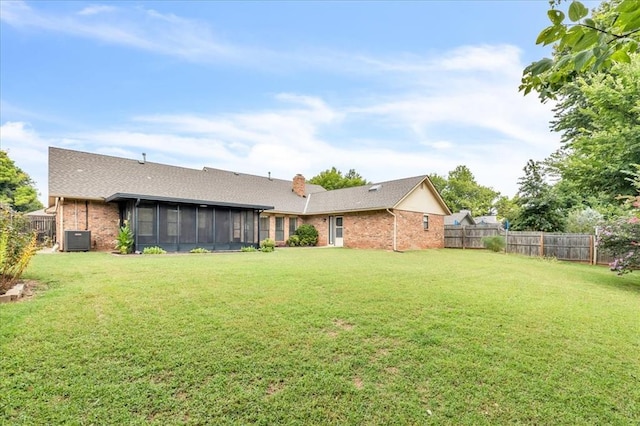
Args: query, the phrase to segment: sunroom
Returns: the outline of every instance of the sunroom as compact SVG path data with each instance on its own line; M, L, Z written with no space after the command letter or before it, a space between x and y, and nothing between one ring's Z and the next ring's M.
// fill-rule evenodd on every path
M119 207L121 225L128 222L134 234L135 251L141 251L148 247L158 246L169 252L187 252L195 248L202 248L213 251L237 250L247 246L258 247L260 232L260 213L266 210L272 210L273 206L227 203L203 200L193 200L117 193L107 198L107 202L118 203Z

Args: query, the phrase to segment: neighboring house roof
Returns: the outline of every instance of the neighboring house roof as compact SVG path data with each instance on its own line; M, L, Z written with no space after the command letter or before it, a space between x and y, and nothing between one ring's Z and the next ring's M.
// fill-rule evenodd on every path
M46 209L41 209L35 211L26 213L25 215L28 216L54 216L54 214L49 213L44 210Z
M499 223L496 215L488 215L484 216L479 216L475 218L476 225L477 224L495 224Z
M439 203L442 210L449 214L448 208L430 182L428 176L423 175L361 186L310 194L308 203L304 213L313 214L378 210L396 207L404 200L406 196L423 183L427 184Z
M305 197L294 194L292 181L233 172L212 168L199 170L110 156L49 147L49 203L53 204L55 197L112 201L123 199L134 199L244 207L296 214L313 214L376 210L414 206L429 209L424 213L450 214L449 210L427 176L418 176L357 187L328 191L318 185L305 183Z
M53 197L80 198L113 201L119 199L142 199L249 207L295 213L303 211L307 198L298 196L292 190L292 181L208 168L199 170L156 163L50 147L49 152L49 196L51 205ZM306 184L306 193L325 191L320 185Z
M461 210L460 212L454 213L444 217L444 225L475 225L476 223L469 210Z

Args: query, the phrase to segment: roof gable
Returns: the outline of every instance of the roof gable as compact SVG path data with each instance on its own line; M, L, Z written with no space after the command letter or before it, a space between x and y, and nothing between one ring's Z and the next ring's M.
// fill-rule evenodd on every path
M426 175L376 183L375 184L341 189L311 194L305 213L310 214L333 213L356 211L376 210L399 207L400 203L417 190L421 189L423 182L433 200L432 206L439 206L427 212L442 214L449 214L448 209Z

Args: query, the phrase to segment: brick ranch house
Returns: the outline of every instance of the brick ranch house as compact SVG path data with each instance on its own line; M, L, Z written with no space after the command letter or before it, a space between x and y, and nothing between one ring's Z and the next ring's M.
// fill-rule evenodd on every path
M370 248L400 251L444 247L444 216L452 214L427 176L418 176L358 187L327 191L318 185L307 184L303 176L297 175L290 181L209 168L198 170L150 162L145 159L136 160L49 147L49 211L56 214L56 238L61 250L71 250L72 231L84 232L91 250L113 251L119 228L126 220L134 231L136 251L152 246L159 246L169 251L188 251L197 247L213 250L236 250L248 245L258 245L260 240L270 237L282 246L299 225L306 223L314 225L319 233L318 245L357 248Z

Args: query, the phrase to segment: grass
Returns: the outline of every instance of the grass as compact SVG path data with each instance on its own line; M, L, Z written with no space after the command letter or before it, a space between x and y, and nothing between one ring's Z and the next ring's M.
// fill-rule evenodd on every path
M0 306L0 424L372 424L640 424L640 273L619 277L604 268L469 250L436 250L402 253L340 249L285 249L270 253L199 254L155 256L117 256L101 253L66 253L35 256L25 278L40 280L46 286L33 300Z

